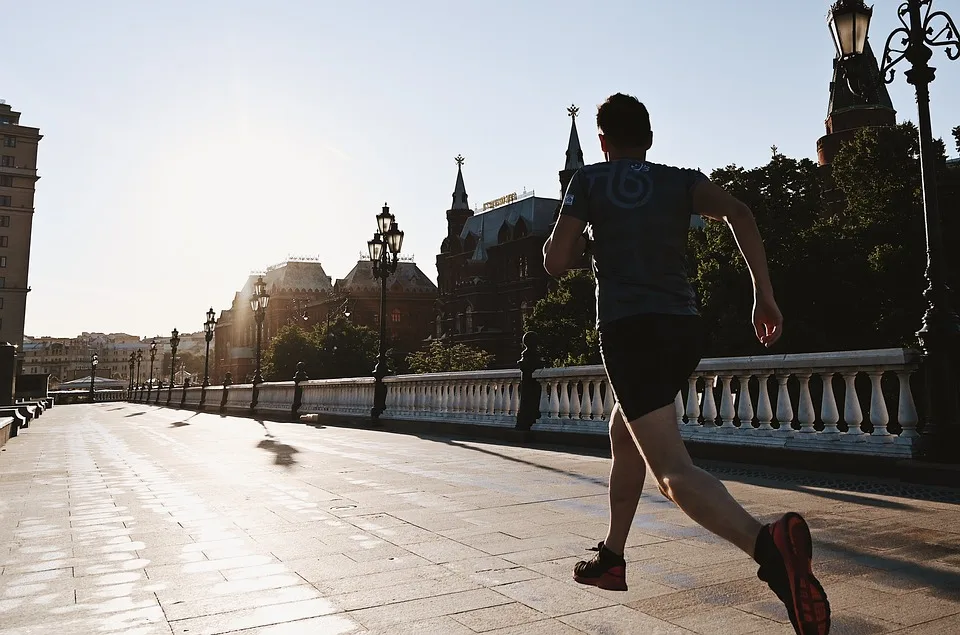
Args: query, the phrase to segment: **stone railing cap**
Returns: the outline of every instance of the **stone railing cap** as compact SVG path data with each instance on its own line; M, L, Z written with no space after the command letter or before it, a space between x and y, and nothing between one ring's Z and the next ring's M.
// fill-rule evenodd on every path
M294 387L296 382L292 381L274 382L265 382L260 385L260 390L270 387Z
M481 380L498 379L512 379L520 377L520 369L503 369L499 370L473 371L438 373L413 374L385 377L384 383L409 382L465 381L477 379Z
M344 385L353 385L373 383L375 378L371 377L357 377L355 378L345 378L325 379L309 380L301 382L301 386L335 385L339 384Z

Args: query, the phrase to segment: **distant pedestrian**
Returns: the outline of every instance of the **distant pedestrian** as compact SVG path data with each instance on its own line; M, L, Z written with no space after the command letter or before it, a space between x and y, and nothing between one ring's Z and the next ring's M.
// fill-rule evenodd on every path
M597 288L597 319L603 363L617 400L609 421L612 459L609 488L610 519L607 537L597 545L595 558L575 564L574 580L609 590L627 590L624 547L639 501L648 465L662 492L697 523L740 548L759 563L758 575L783 602L798 635L828 635L831 613L826 593L812 571L812 540L806 521L797 513L788 513L774 523L763 526L733 499L721 482L692 463L678 430L674 402L702 358L707 335L686 270L685 254L691 214L727 223L750 271L754 288L753 324L758 340L769 348L782 336L782 317L774 297L762 240L750 209L698 171L651 163L645 158L654 140L647 108L634 97L616 93L598 108L599 139L606 161L581 168L568 185L555 229L543 248L546 272L559 277L583 255L588 243L583 231L589 226Z

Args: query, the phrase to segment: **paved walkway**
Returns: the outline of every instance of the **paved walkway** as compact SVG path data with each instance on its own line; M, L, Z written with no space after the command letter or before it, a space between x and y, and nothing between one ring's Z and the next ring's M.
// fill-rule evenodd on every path
M697 528L648 484L627 551L629 592L616 593L580 586L571 580L571 566L605 534L605 459L559 452L359 430L257 421L126 404L99 404L55 407L0 451L0 634L104 634L327 633L553 635L604 633L736 635L793 633L782 607L756 576L753 561ZM917 488L715 466L734 494L755 513L770 520L787 508L807 514L816 535L817 569L834 605L834 633L941 635L960 631L960 492Z

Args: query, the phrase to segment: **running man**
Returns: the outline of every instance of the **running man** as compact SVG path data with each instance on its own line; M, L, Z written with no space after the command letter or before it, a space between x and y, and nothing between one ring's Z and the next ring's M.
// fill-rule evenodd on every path
M660 491L697 523L740 548L759 563L758 577L767 583L785 605L798 635L828 635L831 611L823 588L812 572L812 542L808 526L800 514L788 513L772 524L763 525L737 503L718 479L693 465L677 428L675 399L697 367L705 345L705 329L687 273L685 253L692 214L727 223L751 273L754 289L753 324L758 340L768 348L782 336L782 317L773 295L763 243L751 210L700 172L652 163L645 160L653 139L648 110L635 97L617 93L598 108L599 139L606 161L581 168L570 181L553 233L544 245L544 266L551 276L561 276L585 253L588 243L583 231L589 226L593 264L597 285L597 322L604 367L617 399L609 424L612 458L609 487L609 530L593 559L575 564L575 581L609 590L627 590L623 549L638 506L647 466L657 481Z

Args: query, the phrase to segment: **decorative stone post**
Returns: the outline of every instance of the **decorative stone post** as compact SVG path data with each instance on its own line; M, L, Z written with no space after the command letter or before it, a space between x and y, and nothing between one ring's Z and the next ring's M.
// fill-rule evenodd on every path
M516 429L526 431L530 430L540 416L539 408L541 395L541 385L532 375L543 366L539 353L538 344L538 335L534 332L526 332L522 340L524 347L518 364L521 371L520 394L520 402L516 418Z
M190 386L191 382L190 378L185 378L183 384L181 397L180 404L180 409L184 408L187 394L187 390Z
M219 411L222 413L225 411L228 396L229 386L232 385L232 375L230 372L226 372L224 377L223 384L223 392Z

